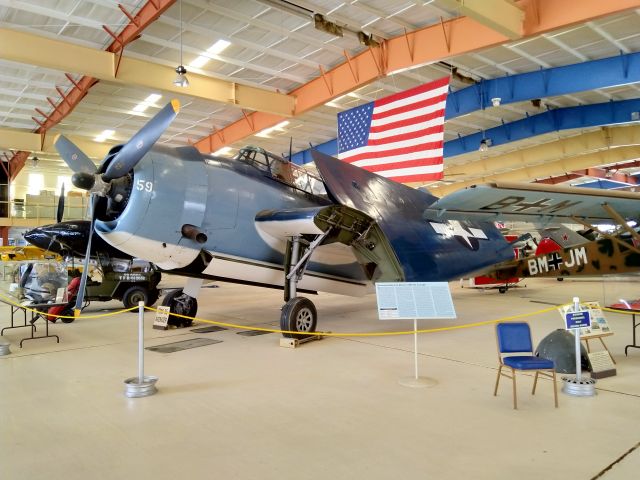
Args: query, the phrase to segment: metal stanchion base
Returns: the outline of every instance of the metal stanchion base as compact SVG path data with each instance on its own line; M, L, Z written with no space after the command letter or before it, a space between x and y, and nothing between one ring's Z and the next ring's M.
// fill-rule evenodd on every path
M7 341L3 339L0 339L0 356L2 356L7 355L11 353L10 348L10 342Z
M564 385L563 384L562 392L569 395L578 396L592 396L596 395L595 386L597 380L590 378L583 378L579 381L574 377L562 377Z
M139 377L132 377L125 380L125 395L130 398L146 397L154 394L158 391L155 385L158 380L158 377L152 376L143 376L143 383L139 383Z
M431 378L425 377L417 377L413 376L411 377L405 377L398 380L398 383L403 386L415 388L422 388L431 387L437 385L437 380Z

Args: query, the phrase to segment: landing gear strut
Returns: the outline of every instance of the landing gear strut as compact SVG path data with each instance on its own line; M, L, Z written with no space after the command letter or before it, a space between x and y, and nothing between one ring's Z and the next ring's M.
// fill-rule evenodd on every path
M297 297L297 284L302 278L310 257L315 249L326 237L330 233L330 228L309 243L303 254L300 258L301 237L295 235L288 244L287 255L285 259L285 304L282 309L280 324L280 329L295 332L311 333L315 331L317 324L317 311L312 301L304 297ZM303 338L307 335L291 333L283 333L284 338Z

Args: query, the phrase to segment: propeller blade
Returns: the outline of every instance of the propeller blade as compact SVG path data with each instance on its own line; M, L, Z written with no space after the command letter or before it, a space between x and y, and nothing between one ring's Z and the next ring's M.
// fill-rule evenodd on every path
M92 193L91 197L92 201L91 218L91 222L87 244L87 248L85 254L85 258L83 264L83 270L74 310L74 317L78 317L82 309L89 269L89 264L91 249L92 238L94 230L96 217L95 213L97 206L98 196Z
M57 223L61 222L64 214L65 198L65 187L64 183L62 183L61 188L57 209L56 219Z
M63 135L58 135L54 142L54 146L64 161L73 172L95 173L96 169L95 165L76 145Z
M102 177L106 182L123 176L132 170L160 137L176 116L180 108L180 104L178 100L174 99L164 107L145 125L120 149L110 163Z

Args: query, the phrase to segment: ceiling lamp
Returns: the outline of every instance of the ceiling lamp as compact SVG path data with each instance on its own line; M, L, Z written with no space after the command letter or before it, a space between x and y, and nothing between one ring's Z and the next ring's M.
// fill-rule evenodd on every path
M177 67L176 68L175 70L177 74L176 78L173 80L173 84L176 86L185 88L189 86L189 82L186 76L187 70L182 64Z
M183 49L182 34L183 30L182 19L182 0L179 3L180 30L180 62L179 66L175 69L177 76L173 81L173 85L180 87L185 88L189 86L189 82L186 76L187 71L183 64Z
M479 151L482 152L486 152L490 146L491 146L492 142L490 138L483 138L480 142L479 147Z

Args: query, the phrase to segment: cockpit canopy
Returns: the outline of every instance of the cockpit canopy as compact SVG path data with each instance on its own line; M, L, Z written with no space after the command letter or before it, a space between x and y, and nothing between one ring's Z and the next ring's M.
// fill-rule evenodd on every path
M328 196L321 178L312 174L305 169L259 147L251 146L247 146L239 151L235 158L235 160L251 165L260 170L266 173L272 178L288 185L292 187L306 192L313 195L324 196Z

